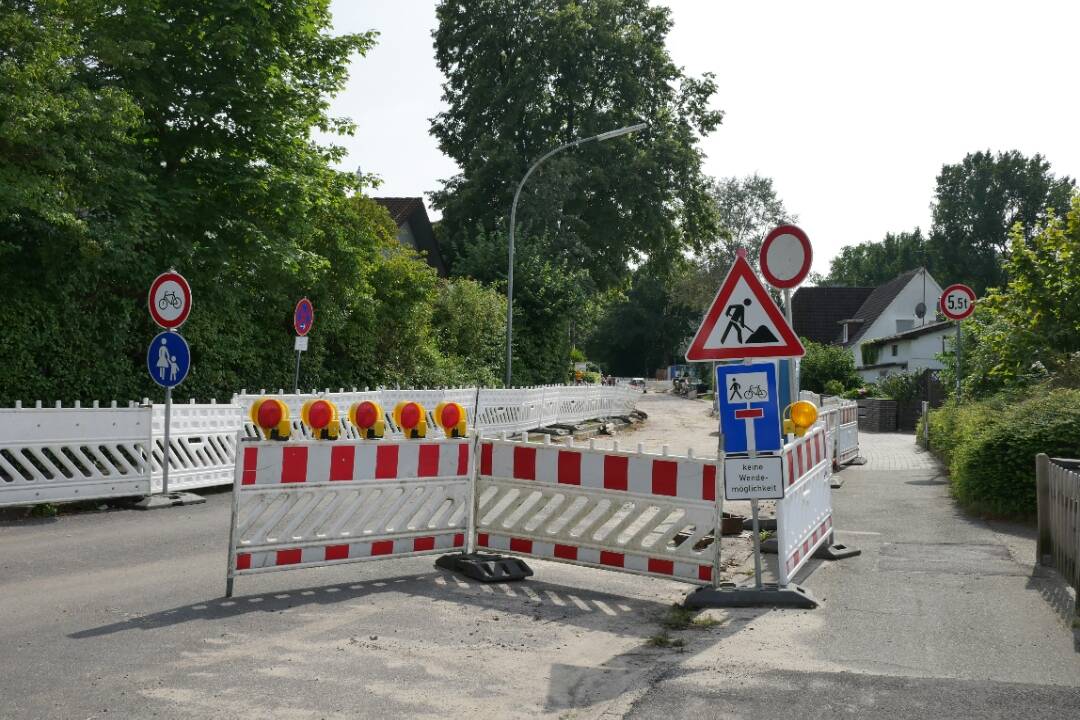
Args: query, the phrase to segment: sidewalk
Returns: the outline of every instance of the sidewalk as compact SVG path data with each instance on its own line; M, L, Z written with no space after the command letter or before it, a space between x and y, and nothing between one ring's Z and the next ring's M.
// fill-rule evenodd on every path
M723 717L742 718L793 715L796 707L800 718L833 717L839 714L876 718L935 717L961 718L1070 717L1080 712L1080 634L1067 627L1056 608L1064 587L1059 577L1034 565L1034 533L1030 528L988 523L965 515L950 499L946 480L933 457L916 449L911 435L863 433L859 440L868 464L843 469L844 487L832 494L838 541L862 549L862 556L832 563L813 560L798 578L824 605L815 611L772 611L763 616L742 612L712 612L727 625L742 624L741 631L701 650L634 704L633 717L708 715L723 707Z

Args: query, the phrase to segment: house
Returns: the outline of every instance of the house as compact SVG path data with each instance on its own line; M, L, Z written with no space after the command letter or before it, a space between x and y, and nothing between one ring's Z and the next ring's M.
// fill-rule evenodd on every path
M918 373L925 369L937 370L943 367L935 356L944 350L945 338L953 332L951 322L936 320L936 308L943 289L923 267L906 272L876 288L801 287L792 298L792 315L796 333L811 340L840 345L851 349L859 375L866 381L874 381L891 373L902 372Z
M422 199L418 197L373 197L374 201L386 208L398 228L398 242L419 252L424 256L429 266L435 269L440 277L447 277L447 270L443 259Z

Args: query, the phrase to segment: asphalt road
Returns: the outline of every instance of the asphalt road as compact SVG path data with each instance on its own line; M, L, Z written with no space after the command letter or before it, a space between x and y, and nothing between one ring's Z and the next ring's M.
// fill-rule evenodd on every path
M845 486L833 494L838 540L863 549L863 556L834 563L811 562L799 579L824 605L812 611L755 609L707 612L715 627L664 631L659 623L687 588L675 582L534 561L535 577L515 585L482 586L434 569L429 557L293 571L237 579L237 597L223 599L230 495L212 492L206 505L149 512L117 511L0 524L0 718L175 718L538 717L669 717L1062 718L1080 715L1080 638L1061 618L1068 597L1058 577L1033 569L1031 530L973 520L954 508L933 462L915 452L909 436L862 436L868 465L844 469ZM621 442L669 443L674 451L716 443L704 404L649 394L644 400L650 423Z

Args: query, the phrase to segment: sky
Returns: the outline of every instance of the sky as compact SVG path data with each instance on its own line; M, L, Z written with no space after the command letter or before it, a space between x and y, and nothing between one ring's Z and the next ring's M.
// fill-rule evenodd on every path
M797 214L814 247L813 271L828 273L830 259L844 246L882 238L885 233L929 227L935 179L943 164L960 162L967 152L1017 150L1045 155L1057 175L1080 176L1079 102L1075 29L1080 26L1080 3L1067 0L902 2L796 2L669 0L675 24L667 39L670 54L691 75L714 72L718 87L713 106L726 112L722 127L702 140L706 173L720 178L758 173L770 177L789 210ZM435 64L431 34L435 24L434 0L333 0L335 32L380 31L379 43L366 57L354 59L347 89L332 101L331 112L358 122L357 136L338 140L350 153L342 166L379 175L384 183L374 194L414 196L432 191L457 171L429 133L429 119L441 110L441 75Z

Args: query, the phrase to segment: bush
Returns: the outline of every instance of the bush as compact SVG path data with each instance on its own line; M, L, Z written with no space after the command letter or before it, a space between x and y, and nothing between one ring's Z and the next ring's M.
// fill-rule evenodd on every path
M802 388L817 393L823 392L830 381L838 383L845 388L857 387L861 382L856 372L854 358L850 350L839 346L825 345L802 339L806 352L800 363L800 383Z
M824 395L839 396L845 392L845 388L842 382L834 379L826 382L824 386Z
M904 372L888 375L877 382L878 393L889 399L900 401L916 399L919 395L919 381L918 376Z
M1026 400L1014 393L1004 393L983 401L961 405L952 403L930 413L931 448L949 465L952 492L958 500L972 509L1005 515L1031 515L1037 510L1035 484L1035 455L1041 452L1053 455L1076 456L1080 449L1080 390L1037 387L1024 395L1036 395Z

